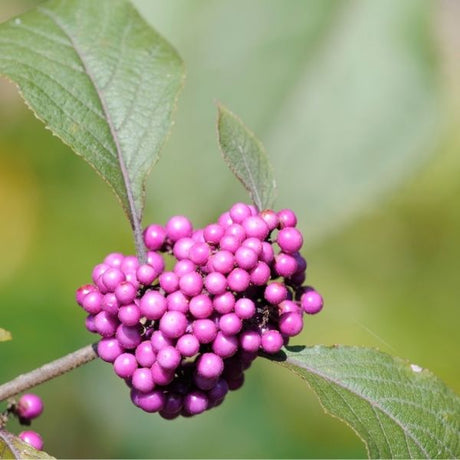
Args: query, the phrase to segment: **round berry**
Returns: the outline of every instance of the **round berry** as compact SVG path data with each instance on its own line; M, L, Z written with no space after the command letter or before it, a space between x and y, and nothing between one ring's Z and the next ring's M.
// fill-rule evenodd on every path
M81 306L84 298L88 293L96 290L97 289L94 285L90 284L86 284L88 285L84 285L77 289L76 294L76 299L77 303Z
M200 274L194 271L195 272L186 273L185 275L181 276L179 282L179 286L181 290L185 295L190 296L197 296L201 291L203 287L203 280Z
M98 291L91 291L85 295L82 301L82 306L85 311L89 313L94 315L100 312L102 308L102 303L103 295Z
M106 256L104 260L104 264L106 264L114 268L120 268L123 261L125 257L123 254L115 252L116 253L111 253Z
M189 307L190 312L195 318L199 319L208 317L212 314L213 310L213 306L212 301L209 296L205 295L197 295L190 300Z
M147 263L153 267L158 274L160 274L164 271L165 267L165 262L161 254L159 254L156 252L149 251L147 254ZM138 269L136 268L135 267L134 271Z
M174 242L182 238L187 237L191 237L193 229L192 224L188 218L184 216L178 215L180 216L175 216L170 219L169 220L166 225L166 232L168 237Z
M121 324L116 331L116 339L119 341L120 345L126 349L135 349L140 343L142 339L138 326L128 326Z
M178 311L183 313L187 313L189 308L189 301L187 297L184 293L180 291L176 291L168 295L166 299L167 309L170 311Z
M243 229L244 227L245 232L248 237L253 237L257 238L262 241L268 236L270 230L267 224L261 217L257 216L250 216L245 219L242 223Z
M107 362L113 363L117 357L121 355L124 351L122 347L116 338L103 338L98 342L97 347L97 353L99 357L103 360Z
M133 284L128 281L122 281L115 289L115 295L120 304L126 305L132 303L136 297L137 291Z
M251 299L243 297L244 298L241 298L236 301L234 309L236 314L239 318L244 319L248 319L255 315L256 309L254 302Z
M195 415L203 412L207 409L208 405L208 399L205 393L198 391L193 391L185 396L183 404L184 410L190 414Z
M224 368L224 363L221 357L213 353L205 353L201 355L197 363L197 371L200 376L210 379L218 378L222 373Z
M116 268L109 268L103 273L102 277L102 281L106 288L112 293L120 283L125 280L125 275L120 269Z
M285 285L278 282L274 282L266 286L264 293L264 298L273 305L277 305L283 301L287 298L288 293L287 289Z
M298 269L297 263L296 259L292 256L285 253L281 253L275 256L275 261L274 268L277 273L281 276L287 278L292 276Z
M214 296L213 301L213 306L216 312L223 314L230 313L233 309L236 304L235 299L233 293L227 291L219 295Z
M159 277L159 283L161 288L167 293L171 293L177 290L179 286L179 277L176 273L169 271L167 271L162 273Z
M212 348L215 354L216 354L223 358L227 358L234 355L238 348L238 339L234 336L228 336L221 332L218 332L213 342Z
M156 362L151 366L152 377L155 384L163 386L169 385L174 379L175 369L166 369L161 366Z
M311 288L302 294L301 299L301 305L304 311L309 314L315 314L319 312L323 307L323 301L322 297L318 292Z
M163 368L169 370L173 370L177 368L181 361L181 355L179 351L175 347L171 346L167 346L159 350L157 354L157 363Z
M288 253L293 253L299 251L303 244L303 239L302 235L300 231L293 227L285 227L280 230L277 236L277 242L282 251Z
M200 347L200 343L198 339L192 334L185 334L177 340L176 346L177 350L181 353L182 356L187 357L192 357L198 353Z
M153 413L162 410L165 402L165 397L162 391L158 390L155 390L147 392L143 392L133 389L131 393L131 399L134 405L149 413Z
M265 222L269 228L270 232L271 231L278 227L279 223L279 219L277 213L271 210L266 209L268 210L261 211L260 216Z
M303 327L303 319L301 314L296 312L288 312L282 314L279 319L279 329L282 334L288 337L294 336L298 334L302 331Z
M111 267L107 264L103 263L95 266L92 271L92 279L95 284L96 284L99 279L108 268L110 268Z
M229 273L227 277L227 281L228 287L232 290L236 292L241 292L245 291L248 287L250 283L250 277L249 273L245 270L241 268L235 268Z
M85 326L89 332L96 333L97 333L97 329L95 323L95 316L90 314L85 318Z
M139 321L141 317L141 313L139 308L136 304L126 305L121 307L118 312L118 317L122 324L126 326L135 326Z
M262 286L266 284L270 278L271 274L270 267L265 262L259 261L255 267L251 270L250 275L250 282L257 286Z
M94 325L97 331L101 336L106 337L111 337L115 334L118 327L120 323L117 317L108 313L104 311L99 312L94 318Z
M161 331L166 337L171 338L177 338L184 334L188 324L186 316L182 312L176 311L168 311L161 317L159 327Z
M158 275L158 274L154 268L154 267L148 264L142 264L137 268L136 272L136 276L139 282L145 286L151 285Z
M101 305L102 309L103 310L112 315L117 315L120 304L114 293L110 292L110 293L105 294L102 299Z
M262 335L261 342L261 346L264 351L270 354L278 353L284 344L284 340L282 336L279 331L275 330L267 330Z
M36 395L31 393L27 393L22 395L19 400L17 406L17 413L20 418L31 420L39 416L43 411L43 403L40 397Z
M235 263L234 256L231 252L224 250L220 250L213 255L210 259L211 266L213 270L220 273L225 274L229 273L233 268Z
M231 252L231 253L235 253L238 248L240 247L241 243L239 239L234 236L230 235L225 235L221 238L219 246L221 250L225 250Z
M233 222L240 224L244 221L244 219L252 215L251 210L248 205L247 205L243 203L236 203L230 208L229 213L230 216Z
M167 307L167 299L157 291L149 290L144 294L140 300L139 305L140 314L150 320L157 320L161 318L166 311Z
M182 238L176 241L173 248L173 254L176 258L176 259L180 260L188 258L190 249L195 243L195 242L192 238L186 237L187 238Z
M241 348L246 351L253 352L257 352L261 344L261 338L260 334L256 331L250 330L246 330L241 333L239 337Z
M225 232L225 230L221 225L217 224L210 224L205 227L203 235L205 241L211 244L218 244L223 236Z
M297 223L297 218L295 214L292 210L288 209L283 209L278 212L279 226L282 229L286 227L295 227Z
M258 260L258 256L256 252L252 249L248 247L242 246L235 251L235 260L238 266L244 269L249 270L253 269L257 264Z
M243 325L242 321L239 316L235 313L229 313L221 316L219 320L219 328L224 334L228 336L235 335L241 331Z
M210 272L206 277L204 281L204 285L207 291L211 294L215 295L219 295L224 293L227 287L227 279L222 273L216 272Z
M192 327L193 333L200 343L204 343L204 344L212 342L215 338L217 333L217 328L215 324L212 320L208 319L199 319L194 321Z
M145 367L143 368L137 368L133 373L131 380L133 388L141 392L146 393L152 391L155 385L153 379L151 369Z
M163 245L165 241L166 237L166 230L161 226L156 224L152 224L147 227L144 231L143 236L145 245L149 250L154 251L159 250Z
M30 430L26 431L23 431L17 436L23 441L31 446L37 450L42 450L43 446L43 441L41 437L37 432Z
M157 352L166 346L173 345L173 341L172 338L167 337L161 330L157 330L152 333L150 340L150 341L152 345L154 352Z
M174 267L173 271L179 278L188 273L194 272L196 268L195 264L191 261L188 259L184 259L182 260L177 262Z
M151 367L156 359L156 354L153 348L151 341L147 340L142 342L136 347L135 352L135 356L137 361L141 367Z
M205 265L210 257L211 252L208 244L204 243L194 243L194 245L190 248L188 257L194 264L199 265Z
M117 375L122 378L128 378L132 376L134 372L137 368L137 361L133 354L129 353L123 353L118 356L115 360L113 364L114 370Z

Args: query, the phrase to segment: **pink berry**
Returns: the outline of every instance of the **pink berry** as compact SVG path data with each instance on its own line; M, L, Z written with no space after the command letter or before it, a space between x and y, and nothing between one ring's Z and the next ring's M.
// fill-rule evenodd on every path
M292 210L288 209L283 209L276 214L278 214L279 222L279 227L282 229L286 227L295 227L297 223L297 218L295 214Z
M193 333L200 343L208 343L212 342L215 338L217 333L217 328L215 324L212 320L208 319L196 319L192 325Z
M230 208L229 213L230 216L233 222L240 224L242 223L244 219L252 215L251 210L248 205L247 205L243 203L236 203Z
M176 273L168 271L165 272L164 272L159 276L159 280L160 286L166 293L171 293L177 290L179 286L179 277Z
M209 296L205 295L197 295L190 300L189 306L189 310L192 315L197 319L209 317L213 311L213 306L212 301Z
M243 227L248 238L249 237L253 237L257 238L262 241L268 236L270 230L266 223L261 217L257 216L250 216L245 219L242 224Z
M251 299L242 297L244 298L241 298L236 301L234 309L236 314L239 318L244 319L248 319L254 316L256 309L254 302Z
M219 355L223 358L227 358L233 356L236 352L238 348L238 340L235 335L228 336L221 332L218 332L213 342L212 348L215 354Z
M261 338L260 334L256 331L250 330L245 330L240 334L239 339L241 347L243 350L251 352L257 352L260 346L261 342Z
M243 326L242 320L237 314L233 313L228 313L220 317L219 324L220 329L224 334L228 336L235 335L240 332Z
M152 391L155 385L153 379L152 373L150 368L142 367L144 368L139 368L135 369L131 378L132 386L135 389L143 393L146 393Z
M293 227L285 227L279 231L277 238L277 242L282 251L288 253L293 253L299 251L303 243L303 239L302 235L300 231Z
M197 371L200 376L210 379L218 378L222 373L224 369L224 363L221 357L213 353L203 353L200 357L197 363Z
M148 290L143 296L140 300L139 305L139 309L141 314L148 319L153 320L157 320L161 318L166 311L167 307L167 301L164 296L157 291L153 290Z
M148 264L142 264L137 268L136 272L136 276L139 282L145 286L151 285L158 275L158 274L154 268L154 267Z
M156 354L154 350L151 342L148 340L142 342L136 347L135 352L135 356L137 361L141 367L151 367L156 359Z
M180 277L179 282L179 286L181 290L185 295L190 296L196 296L201 293L203 286L203 279L201 275L195 271L193 271L184 275Z
M319 312L323 307L323 301L322 297L318 292L311 288L301 295L301 305L305 312L309 314L315 314Z
M181 361L181 355L179 351L175 347L171 346L167 346L159 350L157 354L157 363L163 368L169 370L173 370L177 368Z
M106 256L104 260L104 264L106 264L114 268L120 268L123 261L125 257L123 254L115 252L116 253L111 253Z
M43 446L43 441L41 437L37 432L30 430L26 431L23 431L17 436L23 441L31 446L37 450L42 450Z
M137 368L137 362L134 356L130 353L123 353L118 356L115 360L113 364L114 370L117 375L122 378L128 378L132 376L134 372Z
M182 238L187 237L191 237L193 230L192 224L189 219L184 216L173 216L167 223L166 228L167 236L174 242Z
M144 231L143 236L145 245L149 250L154 251L159 250L163 245L165 241L166 237L166 230L161 226L156 224L152 224L147 227Z
M187 327L187 319L183 312L175 311L167 311L161 318L159 327L161 331L166 337L171 338L177 338L184 334Z
M194 335L190 334L185 334L177 340L176 348L180 352L182 356L187 357L191 357L197 354L199 350L200 346L200 342L198 340Z
M235 297L232 293L227 291L219 295L214 296L213 301L213 306L216 312L223 314L230 313L233 309L235 305Z
M283 301L286 300L288 292L286 287L282 283L274 282L266 286L264 293L264 298L273 305L277 305Z
M153 390L149 392L144 393L137 390L133 389L131 393L131 399L133 404L145 411L145 412L152 413L160 411L163 407L165 402L165 397L162 391L158 390Z
M221 225L217 224L211 224L207 226L206 226L204 230L203 236L205 241L211 244L218 244L223 236L225 232L225 230Z
M210 294L217 295L223 294L226 290L227 286L227 279L222 273L216 272L212 272L207 275L204 281L204 285L206 289Z
M43 403L40 397L31 393L27 393L22 395L19 399L17 406L17 413L19 417L24 419L31 420L39 416L43 411Z
M98 343L97 348L97 352L99 357L103 360L107 362L113 363L117 357L123 353L123 349L120 344L116 338L102 338Z
M262 334L261 342L261 346L264 351L270 354L274 354L281 350L284 343L284 340L282 336L279 331L275 330L268 330Z
M240 268L236 268L230 272L227 278L228 287L232 290L236 292L241 292L245 291L248 287L250 283L250 276L247 271Z
M284 313L280 316L279 323L279 329L282 334L289 337L295 336L299 334L303 328L303 319L301 314L296 312L287 312L289 313Z

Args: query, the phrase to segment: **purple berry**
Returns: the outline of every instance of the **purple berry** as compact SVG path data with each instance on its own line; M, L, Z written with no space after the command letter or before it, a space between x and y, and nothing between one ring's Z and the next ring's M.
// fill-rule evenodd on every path
M274 252L273 248L271 244L265 241L263 242L262 243L262 250L259 259L264 262L268 264L270 264L274 259Z
M157 363L163 368L169 370L173 370L177 368L181 361L181 355L179 351L175 347L171 346L167 346L159 350L157 354Z
M149 250L154 251L159 250L163 245L165 241L166 237L166 230L161 226L156 224L152 224L147 227L144 231L143 236L145 245Z
M153 267L155 269L156 273L160 274L164 271L165 267L165 262L161 254L159 254L155 252L149 251L147 254L147 263Z
M140 314L150 320L157 320L161 318L166 311L167 307L167 300L158 291L148 290L143 296L140 300L139 305Z
M238 248L240 247L241 243L240 239L235 237L236 236L229 235L224 235L221 239L219 245L221 250L225 250L231 252L231 253L235 253Z
M250 273L250 282L257 286L262 286L266 284L270 278L271 274L270 267L265 262L259 261L255 267Z
M217 328L215 324L212 320L208 319L199 319L194 321L192 325L193 333L200 343L204 343L204 344L212 342L215 338L217 333Z
M235 237L240 244L244 239L246 239L246 234L245 230L242 225L236 223L232 223L225 231L225 235Z
M251 299L242 297L244 298L241 298L236 301L234 309L236 314L239 318L244 319L248 319L255 315L256 309L254 302Z
M114 268L120 268L123 261L125 257L123 254L115 252L116 253L111 253L106 256L104 260L104 264L106 264Z
M116 268L109 268L103 273L102 277L102 281L105 286L108 290L108 291L113 292L120 283L125 280L125 275L120 269Z
M238 315L234 313L229 313L221 316L219 322L219 328L225 335L230 336L235 335L241 331L243 325L242 321Z
M122 378L128 378L132 376L134 372L137 368L137 361L133 354L129 353L123 353L118 356L115 360L113 364L114 370L117 375Z
M183 313L187 313L189 309L189 302L188 298L185 294L180 291L176 291L168 295L166 299L166 303L168 311L178 311Z
M99 357L103 360L107 362L113 363L117 357L121 355L124 351L120 344L116 338L103 338L98 342L97 347L97 353Z
M224 293L227 287L227 280L225 276L221 273L217 272L210 272L206 277L204 281L204 285L207 291L211 294L215 295L219 295Z
M161 331L166 337L173 338L177 338L183 335L186 329L188 324L186 316L182 312L176 311L168 311L161 318L159 327Z
M184 216L175 216L170 219L169 220L166 225L166 231L167 235L171 240L171 241L175 242L181 238L187 237L191 237L193 230L192 224L189 219Z
M245 219L242 224L243 227L248 238L249 237L253 237L257 238L262 241L268 236L270 230L266 223L261 217L257 216L250 216Z
M209 317L213 311L213 306L212 301L209 296L205 295L197 295L190 300L189 307L190 312L195 318L200 319Z
M200 347L200 343L198 339L192 334L185 334L177 340L176 348L180 352L182 356L187 357L191 357L197 354Z
M211 244L218 244L223 236L225 232L225 230L221 225L217 224L209 224L209 225L205 227L203 235L205 241Z
M163 273L159 276L159 280L160 286L166 293L171 293L177 290L179 286L179 277L176 273L168 271Z
M175 242L173 249L173 255L177 258L175 259L180 260L188 258L190 249L195 243L195 241L191 238L185 237L187 238L182 238Z
M197 371L199 375L208 379L213 379L217 378L222 374L224 367L224 363L221 357L213 353L204 353L199 357L197 364Z
M118 314L118 310L120 306L120 304L114 293L110 292L110 293L105 294L102 299L101 305L102 309L103 310L110 314L115 316Z
M219 295L216 295L213 299L213 306L216 312L223 314L230 313L233 309L235 305L235 298L232 293L227 291Z
M287 288L281 283L277 282L273 282L266 287L264 293L264 298L273 305L277 305L286 299L288 294Z
M147 340L142 342L136 347L135 352L135 356L137 361L141 367L151 367L156 359L156 354L153 348L151 341Z
M115 295L120 304L126 305L132 303L135 298L137 293L137 289L133 285L133 284L128 281L123 281L116 287L115 291Z
M185 411L192 415L195 415L203 412L207 409L208 405L208 399L205 393L198 391L194 391L186 395L184 399L183 406Z
M289 313L284 313L280 316L279 321L279 329L282 334L289 337L295 336L301 332L303 328L303 319L301 314L296 312L287 312Z
M17 436L23 441L31 446L37 450L42 450L43 446L43 441L41 437L37 432L30 430L26 431L23 431Z
M94 285L90 284L86 284L77 289L76 294L76 299L77 303L81 306L84 298L89 292L93 292L97 289Z
M168 394L165 398L165 402L164 404L163 411L169 414L176 414L180 412L182 408L183 403L183 399L181 395L174 393L168 393Z
M135 349L140 343L142 339L141 334L138 326L128 326L121 324L116 331L116 338L119 342L122 347L126 349Z
M225 274L229 273L233 268L235 263L234 256L231 252L224 250L220 250L213 255L210 259L211 266L213 270L220 273Z
M235 391L242 387L245 379L244 374L241 374L240 376L234 379L230 379L227 381L228 385L230 391Z
M250 276L247 271L240 268L235 268L228 274L227 279L228 287L232 290L236 292L241 292L245 291L248 287L250 283Z
M261 338L260 334L256 331L250 330L246 330L241 333L239 337L241 348L246 351L251 352L257 352L261 344Z
M283 209L278 212L279 224L279 228L284 229L282 228L291 227L295 227L297 223L297 218L295 214L292 210L288 209Z
M303 244L303 239L302 235L300 231L293 227L285 227L279 231L277 238L277 242L282 251L288 253L293 253L299 251Z
M248 217L252 215L251 210L248 205L247 205L243 203L236 203L230 208L229 213L230 216L233 222L240 224Z
M141 317L141 313L139 308L136 304L126 305L121 307L118 312L118 317L122 324L126 326L136 326L139 321Z
M283 300L278 306L280 316L281 315L285 313L292 313L290 312L297 313L301 313L301 312L300 308L297 303L291 300Z
M166 369L160 366L158 362L156 362L151 366L152 377L155 384L163 386L169 385L174 379L175 369L169 370L171 369Z
M85 311L89 313L94 315L100 312L102 308L102 303L103 295L98 291L91 291L83 298L82 302L82 306Z
M120 268L126 275L131 272L132 273L136 272L136 271L139 266L139 261L137 257L132 255L127 255L129 256L125 256L121 264Z
M214 403L223 400L228 392L229 388L226 380L222 378L220 378L217 382L215 386L209 390L208 395L209 400L213 402Z
M229 227L233 222L230 216L229 212L225 212L219 216L218 220L218 224L224 228L225 229Z
M277 213L271 210L266 209L268 210L265 210L260 213L260 217L264 220L268 227L270 231L271 231L278 227L279 223L279 219Z
M216 354L223 358L227 358L233 356L236 352L238 348L238 339L234 336L228 336L223 333L219 331L216 336L213 342L212 348L215 354Z
M252 249L248 247L242 246L235 251L235 260L238 266L246 270L250 270L254 268L257 264L258 260L258 254Z
M31 420L39 416L43 411L43 403L40 397L36 395L31 393L27 393L22 395L19 399L17 406L17 413L19 417L24 419Z
M267 330L262 334L261 345L262 349L269 354L273 354L279 352L283 345L284 344L284 340L282 336L279 331L275 330Z
M92 279L95 284L97 284L97 282L99 279L108 268L110 268L111 267L107 264L103 263L104 264L99 264L94 267L92 273Z
M137 368L134 372L131 379L132 387L137 390L141 392L146 393L152 391L154 387L154 383L151 370L145 367L143 368Z
M137 268L136 272L136 276L139 282L145 286L151 285L158 275L158 274L154 268L154 267L148 264L142 264Z
M85 326L88 331L93 333L97 333L97 329L95 323L95 316L90 314L85 318Z
M158 330L157 330L152 333L152 335L150 341L152 345L154 352L157 352L166 346L173 345L173 342L174 343L172 339L164 335L162 331Z
M196 296L201 293L203 286L203 279L200 274L194 271L195 272L186 273L185 275L181 276L179 282L179 286L181 290L185 295L190 296Z
M323 301L322 297L318 292L311 288L302 294L301 299L301 305L304 311L309 314L315 314L319 312L323 307Z
M117 328L120 324L118 318L104 311L99 312L94 318L94 325L97 331L101 336L106 337L112 337L116 332Z
M281 276L287 278L292 276L298 269L297 263L296 259L292 256L284 253L281 253L275 256L275 261L274 268L277 273Z
M208 244L204 243L194 243L194 245L190 248L189 253L189 258L192 262L198 266L206 264L210 256L211 252Z
M173 271L179 278L188 273L194 272L196 268L195 264L188 259L184 259L182 260L177 262L174 267Z
M163 409L165 402L165 397L162 391L158 390L155 390L144 393L134 389L131 392L131 399L134 405L140 408L146 412L151 413L157 412Z

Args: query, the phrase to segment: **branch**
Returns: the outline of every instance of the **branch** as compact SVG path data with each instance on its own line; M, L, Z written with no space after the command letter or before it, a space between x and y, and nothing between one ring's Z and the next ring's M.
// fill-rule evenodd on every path
M26 374L22 374L10 381L0 386L0 401L5 400L22 392L61 375L93 360L98 357L96 350L97 344L92 344L84 347L63 357L42 366Z

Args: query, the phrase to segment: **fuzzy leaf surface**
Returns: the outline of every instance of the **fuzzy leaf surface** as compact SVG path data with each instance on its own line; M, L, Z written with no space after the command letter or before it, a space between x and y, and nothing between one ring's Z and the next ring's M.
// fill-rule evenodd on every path
M160 149L170 129L177 96L183 81L183 64L175 50L146 23L127 0L52 0L39 5L36 9L0 25L0 73L15 82L27 104L52 132L86 160L111 186L132 223L141 220L143 208L145 178L158 158Z
M0 459L50 459L55 458L50 456L44 451L38 451L12 434L4 430L0 430Z
M259 210L268 208L272 208L276 197L276 183L274 178L273 169L269 161L263 145L238 117L226 108L219 104L218 109L218 118L217 125L219 145L225 160L228 166L249 192L252 200Z
M432 373L418 366L373 349L358 347L340 346L328 347L324 346L304 347L297 346L284 349L278 356L268 358L278 362L303 378L316 393L325 411L347 423L365 443L370 458L458 458L460 454L460 398Z

